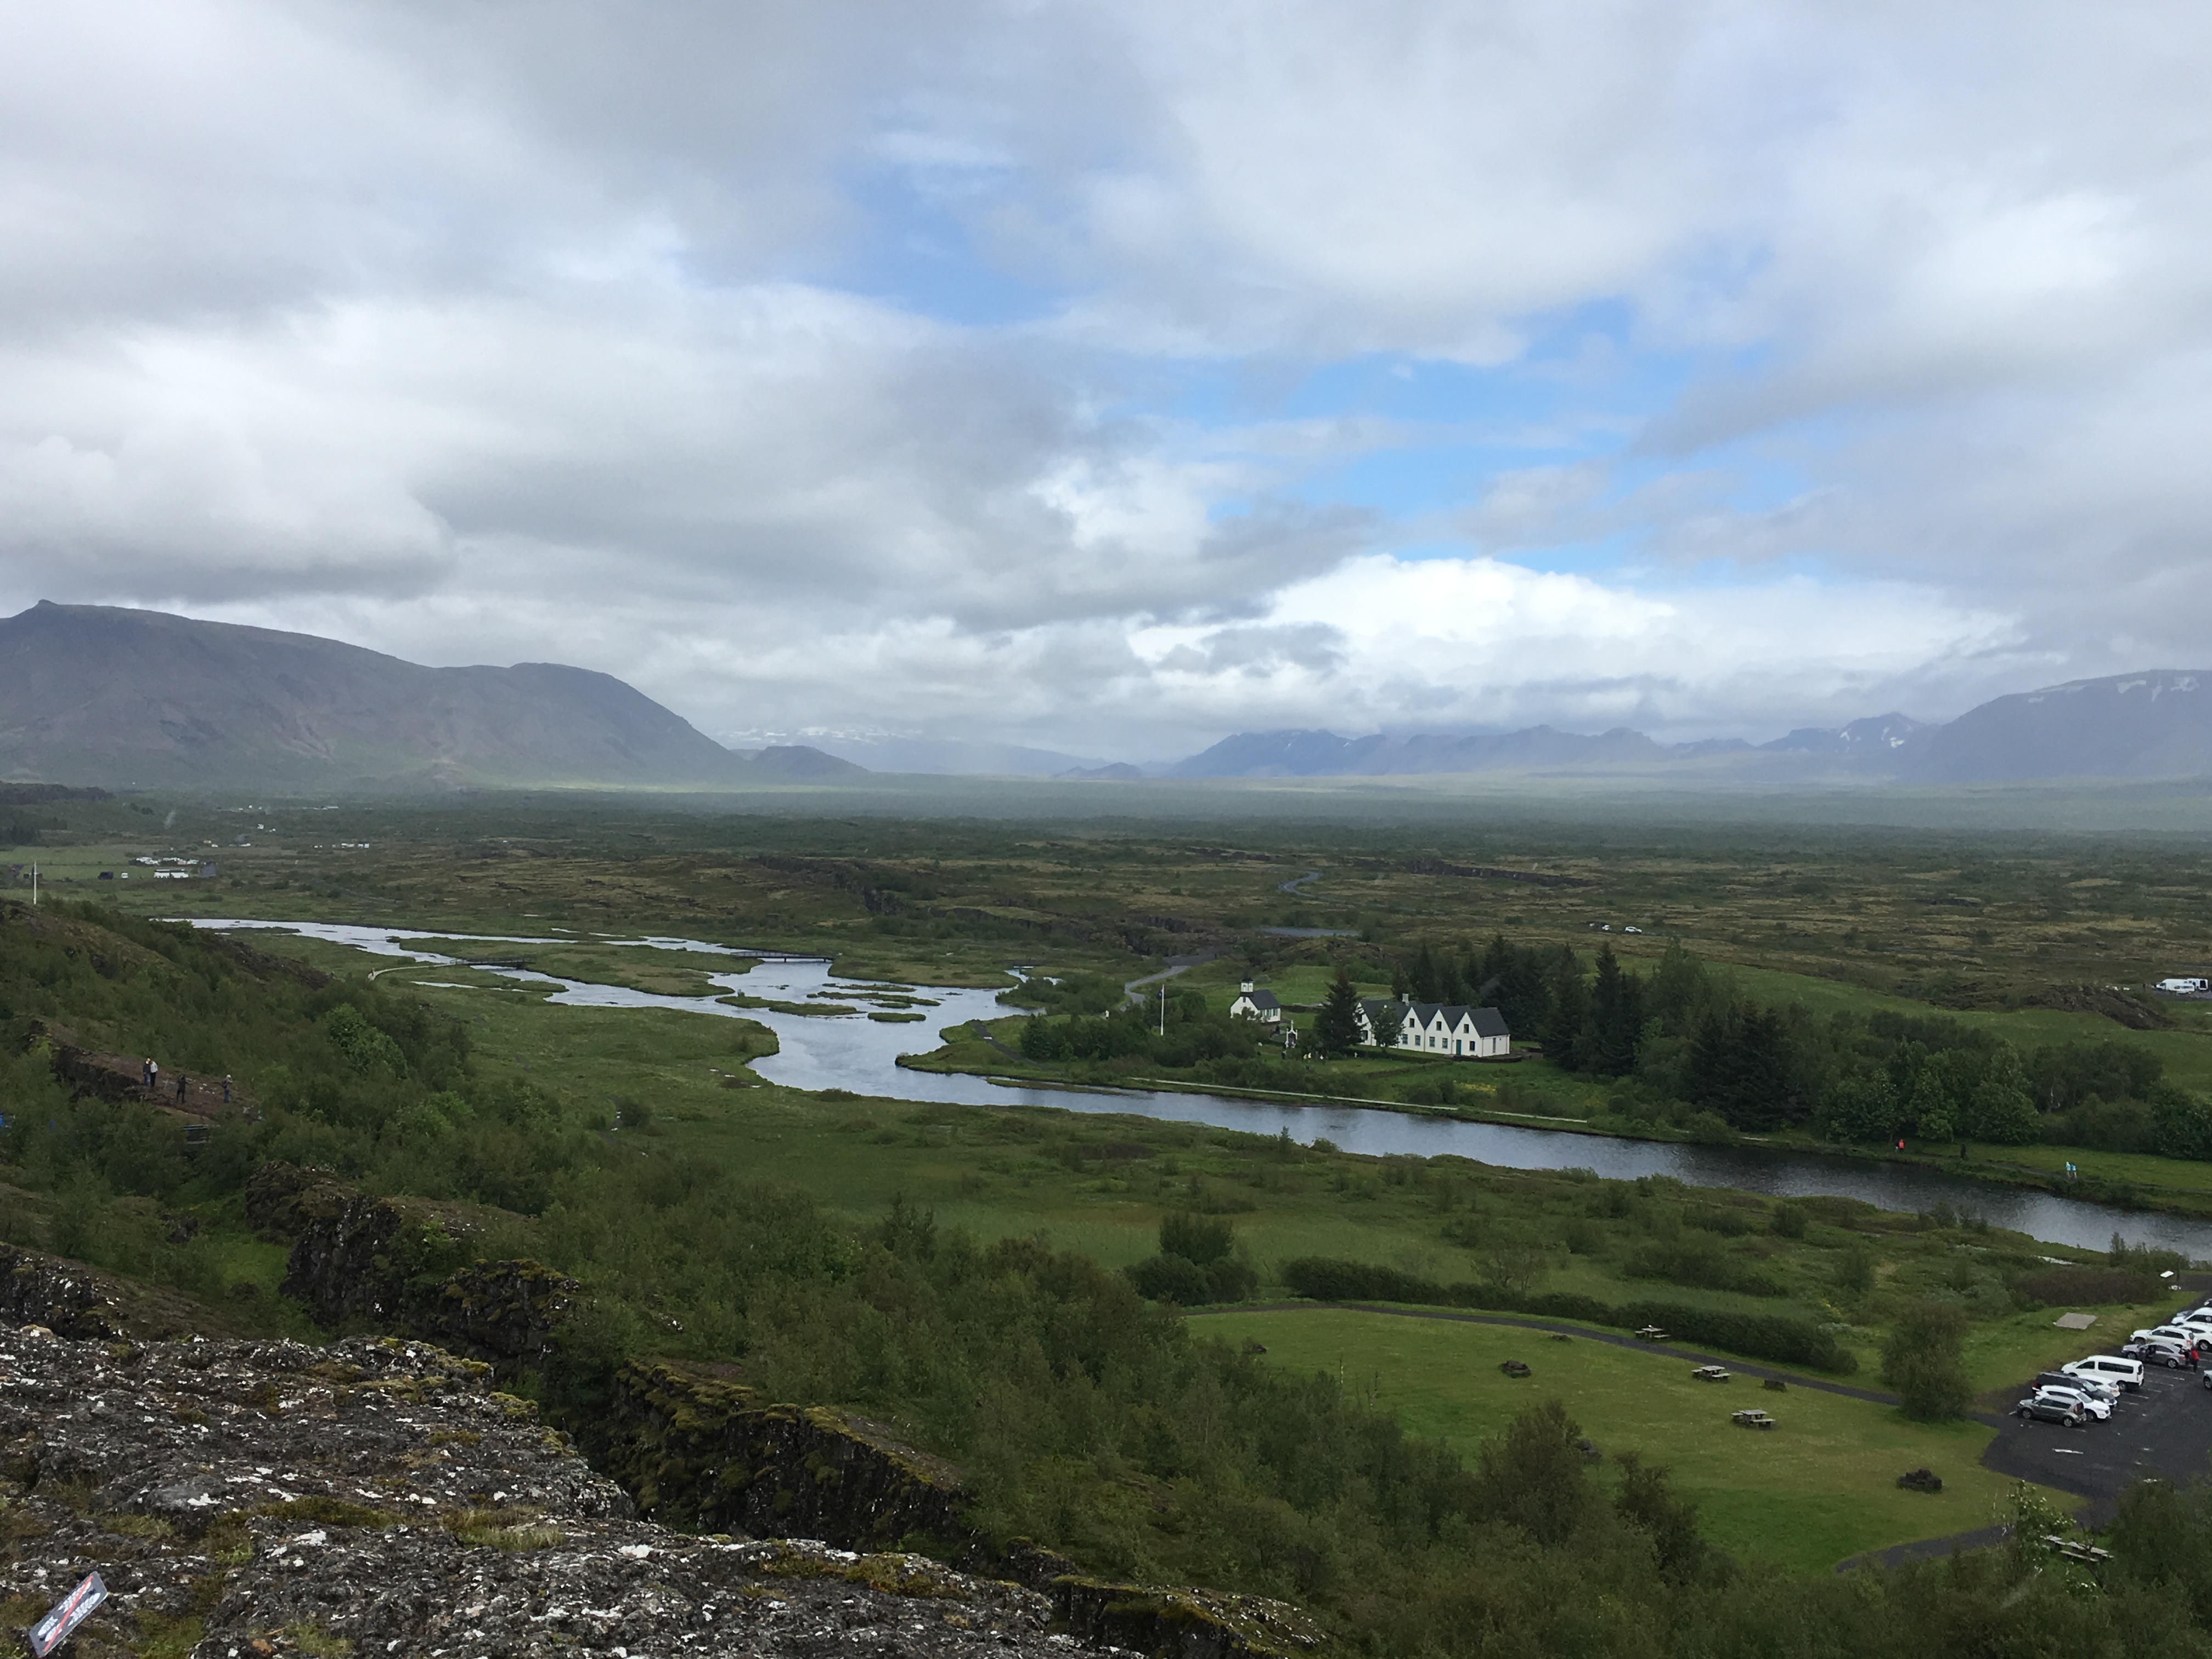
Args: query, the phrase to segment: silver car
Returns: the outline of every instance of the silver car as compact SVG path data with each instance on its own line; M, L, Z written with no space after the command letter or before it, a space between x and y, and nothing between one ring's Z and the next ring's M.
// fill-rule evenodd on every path
M2105 1421L2110 1419L2113 1409L2109 1401L2097 1397L2081 1389L2045 1385L2036 1389L2033 1397L2072 1404L2090 1420Z

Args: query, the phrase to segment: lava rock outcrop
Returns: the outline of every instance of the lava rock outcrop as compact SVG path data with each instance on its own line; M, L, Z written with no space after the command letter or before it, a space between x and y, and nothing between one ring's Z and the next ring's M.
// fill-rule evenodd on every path
M969 1577L916 1555L853 1553L809 1542L679 1534L638 1520L621 1488L593 1473L528 1402L492 1389L488 1368L421 1343L359 1337L319 1349L293 1343L76 1341L33 1327L0 1336L0 1617L26 1626L88 1571L102 1573L112 1596L75 1639L85 1659L152 1649L208 1659L293 1654L508 1656L700 1653L891 1654L931 1659L1064 1654L1076 1638L1054 1632L1052 1598L1024 1587Z

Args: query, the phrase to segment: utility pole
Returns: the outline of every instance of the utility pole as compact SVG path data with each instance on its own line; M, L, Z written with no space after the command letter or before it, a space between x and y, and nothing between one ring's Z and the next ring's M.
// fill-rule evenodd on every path
M39 867L34 861L32 870L32 903L34 908L39 906Z
M1158 1033L1164 1039L1164 1019L1167 984L1164 979L1159 988L1159 1013Z

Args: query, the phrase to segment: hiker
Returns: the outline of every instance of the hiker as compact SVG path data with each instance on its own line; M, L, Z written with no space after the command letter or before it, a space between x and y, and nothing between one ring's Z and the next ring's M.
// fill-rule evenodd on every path
M150 1092L158 1084L160 1069L157 1062L149 1057L146 1061L145 1074L146 1079L145 1086Z
M155 1061L149 1056L142 1063L142 1086L149 1090L153 1087L156 1068Z
M232 1095L232 1078L226 1074L222 1084L222 1103L226 1105L231 1103Z
M176 1097L180 1104L186 1101L189 1078L185 1074L179 1074L176 1082Z

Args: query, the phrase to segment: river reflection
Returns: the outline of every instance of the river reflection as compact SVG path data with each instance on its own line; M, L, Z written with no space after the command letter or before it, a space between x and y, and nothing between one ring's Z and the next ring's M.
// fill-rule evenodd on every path
M2006 1188L1925 1170L1748 1148L1706 1147L1446 1119L1350 1106L1278 1104L1214 1096L1145 1091L1096 1091L1002 1086L982 1078L906 1070L896 1057L934 1047L942 1027L1006 1014L995 991L924 987L916 994L935 1000L922 1024L873 1022L860 1015L805 1016L728 1006L708 998L672 997L509 969L507 977L561 987L546 1000L562 1006L661 1008L755 1020L775 1031L781 1050L753 1064L754 1072L776 1085L929 1103L1002 1106L1015 1103L1089 1114L1121 1114L1273 1135L1285 1131L1303 1144L1323 1138L1348 1152L1372 1155L1455 1155L1518 1170L1585 1167L1612 1179L1652 1175L1782 1196L1844 1195L1893 1210L1917 1212L1943 1203L2043 1241L2102 1249L2117 1231L2133 1243L2176 1249L2196 1260L2212 1260L2212 1223L2130 1212L2038 1192ZM328 923L194 920L193 926L222 929L275 928L423 964L459 964L434 943L635 944L744 958L748 952L684 939L561 933L556 937L480 936ZM775 1001L830 1000L815 994L834 992L863 1007L872 986L836 978L823 958L783 958L709 977L724 988Z

